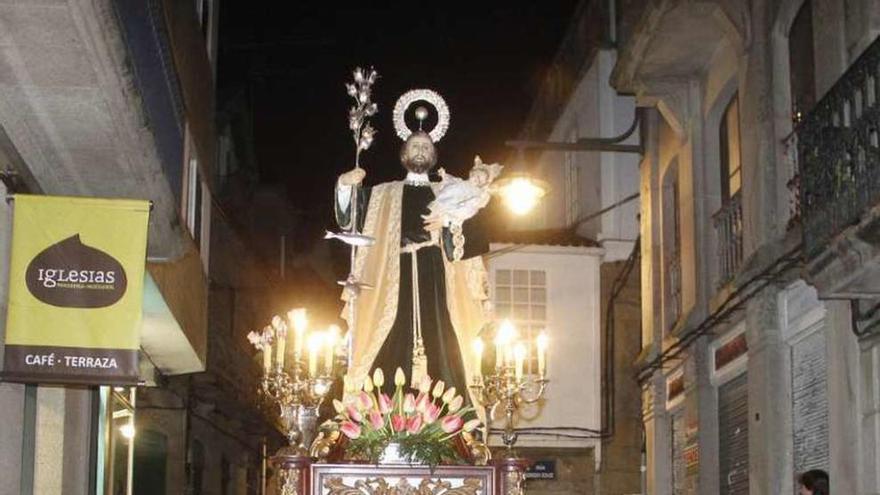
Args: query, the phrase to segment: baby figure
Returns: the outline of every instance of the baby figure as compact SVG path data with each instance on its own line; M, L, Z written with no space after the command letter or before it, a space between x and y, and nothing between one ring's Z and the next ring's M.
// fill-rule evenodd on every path
M451 224L460 224L473 216L481 209L487 205L491 196L490 186L500 174L503 166L497 164L484 164L479 156L475 156L474 165L466 180L449 175L442 168L437 171L442 180L435 189L435 198L429 205L430 213L424 217L426 228L430 230Z

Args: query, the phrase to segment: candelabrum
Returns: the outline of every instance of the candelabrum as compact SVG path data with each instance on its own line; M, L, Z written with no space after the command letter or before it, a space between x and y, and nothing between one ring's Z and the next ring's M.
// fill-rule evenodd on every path
M531 347L528 342L516 342L516 331L510 322L504 322L500 327L495 341L496 351L496 362L492 372L485 374L478 372L470 386L474 396L481 406L493 412L502 406L505 416L505 426L502 436L502 440L507 449L508 457L516 457L514 447L518 436L514 427L514 417L521 404L533 404L542 398L547 384L546 373L547 337L543 333L535 339L536 356L538 364L537 373L525 372L524 366ZM474 344L474 354L476 370L482 370L483 343L479 338Z
M524 375L517 378L513 367L508 366L484 376L479 376L475 378L471 388L477 401L488 410L497 410L498 407L502 407L505 415L505 427L501 437L510 457L515 457L513 449L517 439L517 434L514 427L514 417L521 404L531 404L537 402L543 396L548 379L532 375Z
M263 371L259 393L274 405L279 407L281 421L291 448L295 454L306 455L316 433L319 408L336 378L344 374L347 366L348 337L341 338L338 327L332 326L325 331L307 331L308 322L305 309L300 308L288 311L287 320L277 316L260 332L251 332L248 337L252 344L262 352ZM293 328L292 345L288 346L288 324Z
M287 371L278 367L263 375L261 383L261 392L263 396L279 406L281 419L289 443L299 454L306 455L316 433L319 408L331 388L334 378L331 374L320 374L311 378L304 370L303 362L295 362Z

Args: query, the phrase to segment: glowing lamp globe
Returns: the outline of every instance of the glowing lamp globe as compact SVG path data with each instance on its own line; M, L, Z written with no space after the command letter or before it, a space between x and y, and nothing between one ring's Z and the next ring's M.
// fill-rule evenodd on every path
M499 180L497 184L497 189L506 207L514 214L520 216L528 214L547 193L548 188L545 182L525 175L518 175Z

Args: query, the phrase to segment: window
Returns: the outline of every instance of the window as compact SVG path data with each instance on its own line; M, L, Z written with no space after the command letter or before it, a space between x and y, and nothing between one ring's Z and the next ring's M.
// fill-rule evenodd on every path
M742 206L740 195L742 180L738 95L735 94L724 111L719 126L719 148L720 162L719 166L722 203L719 209L712 217L717 237L718 260L717 283L719 287L729 282L738 272L742 262L743 249Z
M201 206L202 200L202 183L199 171L197 158L189 158L187 166L186 223L187 227L196 243L197 246L201 244L201 236L202 210Z
M801 121L804 116L813 109L816 100L815 89L815 77L812 14L811 4L810 0L805 0L796 16L789 31L789 47L788 45L792 121L796 123Z
M663 253L664 287L665 299L664 303L665 313L665 328L670 329L677 321L681 313L682 302L681 293L681 259L680 194L677 161L669 166L665 176L662 194L663 209L662 246Z
M516 327L519 332L520 338L528 342L533 342L535 337L546 328L547 320L547 293L546 272L542 270L508 269L497 269L495 273L495 302L496 316L499 321L509 319ZM532 363L534 354L530 348L529 352L528 369L532 370L536 369L536 363Z
M721 181L722 200L726 203L740 191L742 182L740 137L738 95L735 94L725 110L721 120L719 130Z
M186 127L185 132L183 192L181 204L181 213L185 224L199 250L204 272L207 273L209 268L210 228L211 204L210 195L200 169L197 151L188 127Z

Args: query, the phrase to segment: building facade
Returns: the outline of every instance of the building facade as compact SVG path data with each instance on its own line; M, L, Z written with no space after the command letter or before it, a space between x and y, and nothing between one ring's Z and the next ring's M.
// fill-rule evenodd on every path
M805 0L735 2L658 0L646 2L615 2L618 56L610 81L619 92L633 95L646 114L644 153L640 166L642 349L636 361L640 381L646 457L646 493L764 494L797 493L796 474L816 467L830 473L832 492L868 494L880 491L878 455L878 352L874 321L877 245L872 236L877 200L872 191L873 171L878 165L876 125L880 8L876 2Z
M147 251L140 353L142 387L69 387L0 382L0 469L3 473L2 494L189 493L260 493L262 442L273 442L273 433L252 400L258 367L249 359L244 336L270 314L273 300L258 292L278 279L251 252L219 204L218 134L215 123L214 96L217 52L218 1L135 0L90 2L9 2L0 6L2 76L0 82L0 193L4 198L15 193L145 199L152 201ZM0 322L5 322L13 202L0 201Z
M496 307L502 303L498 294L505 289L506 270L536 270L546 270L548 312L554 375L541 414L522 423L536 435L522 435L524 455L536 460L555 460L556 478L552 480L529 480L525 489L530 493L632 494L641 492L642 432L638 419L640 390L634 378L633 357L640 351L639 258L639 154L635 151L640 141L635 98L618 95L609 81L617 56L608 38L612 34L610 2L581 1L540 87L519 138L526 141L544 141L550 145L527 146L523 155L516 153L507 162L525 159L531 174L545 181L550 190L539 206L525 217L509 219L509 225L518 231L505 235L519 248L492 258L489 263ZM606 146L616 137L613 144L633 147L629 153L610 152Z

